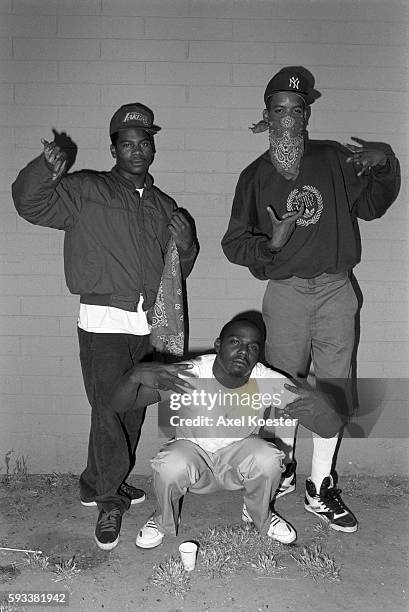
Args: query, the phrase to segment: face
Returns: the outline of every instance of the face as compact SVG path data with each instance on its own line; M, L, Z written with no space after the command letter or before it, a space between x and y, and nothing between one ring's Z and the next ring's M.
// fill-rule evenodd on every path
M280 132L284 129L288 129L299 132L304 131L308 121L309 112L302 98L298 95L291 92L276 92L269 98L269 108L264 110L263 117L269 124L272 129Z
M111 154L116 161L116 165L119 171L122 175L131 179L135 177L145 176L154 158L154 151L151 140L148 133L141 129L137 128L130 128L119 131L118 139L115 145L111 145Z
M245 378L249 376L254 366L258 361L262 339L261 333L257 327L249 323L237 321L231 324L223 335L222 339L218 338L214 344L217 354L215 363L227 375Z

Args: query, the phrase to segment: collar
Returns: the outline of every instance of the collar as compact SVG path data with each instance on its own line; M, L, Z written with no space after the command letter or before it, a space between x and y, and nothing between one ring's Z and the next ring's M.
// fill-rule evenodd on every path
M117 181L121 183L134 192L136 188L132 182L121 175L115 165L110 172L115 179ZM143 186L144 189L149 190L153 187L153 177L148 173L145 178L145 182Z

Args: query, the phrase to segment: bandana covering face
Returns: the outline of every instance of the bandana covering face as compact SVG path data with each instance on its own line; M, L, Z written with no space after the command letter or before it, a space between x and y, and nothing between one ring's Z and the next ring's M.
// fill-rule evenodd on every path
M277 171L286 176L294 177L298 175L299 166L304 150L304 143L306 134L304 117L295 118L288 114L283 117L270 119L268 124L270 145L270 158Z

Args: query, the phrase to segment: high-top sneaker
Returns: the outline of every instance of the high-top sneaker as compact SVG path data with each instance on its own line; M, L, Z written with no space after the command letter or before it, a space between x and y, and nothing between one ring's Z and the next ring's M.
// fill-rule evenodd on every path
M297 463L295 459L287 464L285 472L282 475L275 497L276 499L292 492L295 491L296 485L296 469Z
M306 482L305 504L304 505L306 510L318 516L327 522L332 529L349 533L355 532L358 526L357 519L345 504L340 496L341 490L335 487L332 476L327 476L323 481L320 488L319 494L317 494L316 487L309 477Z

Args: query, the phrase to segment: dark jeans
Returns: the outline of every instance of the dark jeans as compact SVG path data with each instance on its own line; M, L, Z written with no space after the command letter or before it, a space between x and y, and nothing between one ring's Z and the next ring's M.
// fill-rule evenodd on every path
M139 336L124 334L86 332L78 327L81 366L87 397L92 409L87 465L80 478L80 498L86 501L96 500L98 508L108 511L115 507L124 512L130 507L130 498L118 494L118 488L126 478L133 467L135 451L145 411L129 406L129 411L119 413L110 400L111 391L118 382L119 378L136 363L142 360L151 350L149 335Z

